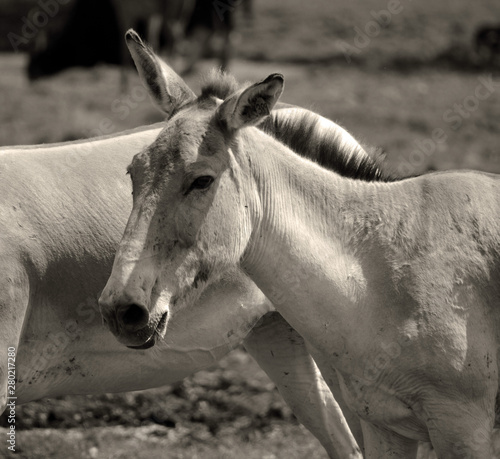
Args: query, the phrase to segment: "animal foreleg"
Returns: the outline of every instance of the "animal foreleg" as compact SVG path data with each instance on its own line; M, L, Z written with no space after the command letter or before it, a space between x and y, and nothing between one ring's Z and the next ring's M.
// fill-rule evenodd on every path
M380 428L363 420L361 422L364 437L365 455L365 459L413 459L417 458L418 442L414 440L408 439L388 430Z
M439 459L490 459L495 457L492 450L492 434L494 418L493 409L489 410L485 409L484 404L466 403L455 400L440 401L434 404L436 408L431 410L427 409L427 416L430 420L428 424L429 432L433 446ZM494 406L493 396L490 405Z
M267 314L244 341L245 347L276 385L280 393L303 425L315 435L327 451L331 458L348 459L361 459L362 455L339 406L327 386L307 350L303 339L277 312Z
M339 380L336 370L331 365L331 361L322 353L315 350L313 346L309 345L306 341L306 348L313 358L329 388L342 411L358 444L362 450L364 444L360 421L357 415L352 412L344 401L341 391Z

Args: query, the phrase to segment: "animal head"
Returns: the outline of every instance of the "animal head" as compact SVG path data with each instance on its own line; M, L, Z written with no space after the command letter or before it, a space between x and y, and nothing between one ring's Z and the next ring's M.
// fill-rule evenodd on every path
M196 300L206 287L235 271L249 241L255 224L252 217L255 204L248 201L247 194L256 195L248 186L248 164L242 163L238 153L240 148L238 132L245 127L255 125L268 115L280 96L283 86L283 77L275 73L263 81L233 94L222 101L212 97L196 97L181 78L145 46L135 32L128 31L127 43L142 79L156 104L169 116L164 128L154 143L135 156L128 169L133 185L133 209L115 258L112 274L100 298L101 309L125 344L141 347L154 343L153 337L163 335L168 321L177 308Z

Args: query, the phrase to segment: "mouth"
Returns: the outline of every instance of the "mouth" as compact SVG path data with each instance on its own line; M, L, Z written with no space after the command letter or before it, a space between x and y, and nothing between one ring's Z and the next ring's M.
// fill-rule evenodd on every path
M161 317L156 326L154 331L148 339L142 344L137 346L133 346L129 345L127 347L131 349L138 350L142 350L151 348L155 345L158 338L162 338L164 336L166 329L168 312L165 312Z

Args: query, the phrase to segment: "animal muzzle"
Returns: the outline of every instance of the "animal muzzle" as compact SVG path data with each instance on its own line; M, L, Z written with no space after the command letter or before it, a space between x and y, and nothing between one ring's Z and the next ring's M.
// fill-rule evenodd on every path
M148 302L144 290L140 289L127 290L126 288L113 285L114 283L110 281L100 296L99 303L101 313L104 321L110 330L116 337L121 342L126 345L135 347L143 345L152 338L156 331L158 323L161 319L151 318L151 314L146 305Z

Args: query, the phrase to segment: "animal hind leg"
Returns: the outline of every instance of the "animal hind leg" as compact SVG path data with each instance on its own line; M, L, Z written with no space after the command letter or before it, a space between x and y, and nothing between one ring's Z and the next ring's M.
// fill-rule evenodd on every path
M233 55L234 44L235 38L234 40L235 32L228 29L223 31L223 42L222 47L220 51L220 68L224 71L228 71L230 61Z
M3 276L0 280L0 354L0 413L4 411L7 403L7 396L16 396L7 392L8 380L10 383L15 375L15 368L17 363L15 358L22 331L23 324L27 310L29 293L28 288L27 277L22 269L16 269L16 264L10 264L4 259L0 264L0 272Z
M194 71L196 65L203 57L207 49L212 38L213 33L206 27L199 26L193 31L188 42L189 43L185 66L182 72L182 75L187 75Z
M348 459L362 458L361 452L355 440L340 408L318 370L312 358L306 348L303 338L275 311L267 314L254 328L244 341L244 346L273 381L276 385L280 393L302 424L316 436L328 453L331 458Z

